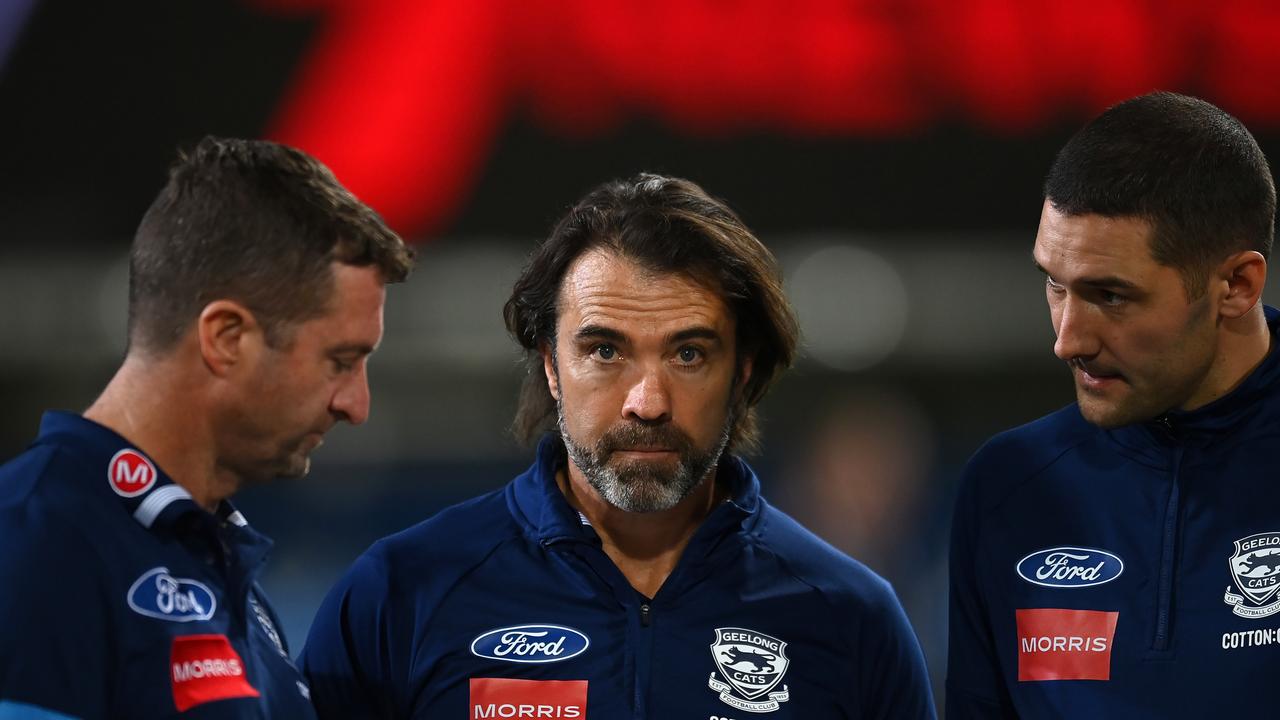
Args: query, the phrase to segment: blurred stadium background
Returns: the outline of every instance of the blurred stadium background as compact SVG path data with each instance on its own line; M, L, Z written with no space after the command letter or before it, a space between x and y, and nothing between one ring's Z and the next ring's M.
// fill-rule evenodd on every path
M123 352L127 248L135 225L161 184L173 153L207 133L276 138L314 153L419 248L418 273L390 293L385 344L372 363L374 414L366 427L337 429L317 454L312 477L246 490L237 500L251 521L278 541L264 584L280 607L296 653L324 591L366 545L451 503L502 484L530 459L506 432L523 366L502 328L499 309L527 253L569 203L599 181L646 170L690 177L729 202L779 255L804 329L804 357L764 403L766 450L754 461L774 502L893 581L919 632L936 679L945 669L946 539L954 484L963 462L987 436L1071 402L1069 376L1051 354L1052 335L1031 253L1044 174L1057 148L1089 116L1117 100L1154 89L1180 90L1212 100L1245 120L1275 163L1280 156L1280 6L1260 0L1124 0L1072 3L1012 0L203 0L86 3L63 0L0 0L0 384L0 456L15 455L33 437L43 408L84 409L110 376Z

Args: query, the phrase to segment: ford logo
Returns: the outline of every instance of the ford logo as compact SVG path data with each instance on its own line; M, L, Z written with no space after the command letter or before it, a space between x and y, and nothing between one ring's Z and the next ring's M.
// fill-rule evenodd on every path
M1117 556L1109 552L1097 549L1074 547L1057 547L1031 553L1018 562L1015 570L1025 581L1041 586L1061 588L1076 588L1100 585L1111 581L1120 576L1124 567L1123 561Z
M213 617L216 606L215 596L207 586L195 580L173 577L166 567L157 567L146 572L134 582L128 593L127 600L129 607L138 613L149 617L178 622L204 621Z
M545 663L561 661L582 654L589 645L589 637L574 629L561 626L531 624L502 628L489 631L475 638L471 645L471 652L477 656L497 660L520 663Z

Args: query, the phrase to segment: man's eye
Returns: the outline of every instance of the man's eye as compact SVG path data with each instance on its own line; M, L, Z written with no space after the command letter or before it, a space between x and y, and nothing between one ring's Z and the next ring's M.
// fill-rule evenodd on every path
M680 361L685 364L692 364L697 362L703 357L703 353L699 348L693 347L682 347L677 352L677 356Z
M593 350L593 354L596 355L599 359L608 361L616 359L618 355L616 348L607 344L599 344Z
M1122 304L1128 299L1124 296L1113 292L1104 291L1100 293L1100 298L1103 305L1114 307Z
M335 371L339 373L343 373L351 371L354 367L354 363L346 362L337 358L330 358Z

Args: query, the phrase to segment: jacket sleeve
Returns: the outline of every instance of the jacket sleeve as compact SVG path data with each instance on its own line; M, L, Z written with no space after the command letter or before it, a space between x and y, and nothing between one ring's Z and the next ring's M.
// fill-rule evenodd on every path
M860 716L880 720L936 720L937 716L926 664L920 644L897 597L885 582L885 601L868 636L869 642L857 656L865 669L863 676L863 697L869 699Z
M77 530L51 520L36 507L0 508L0 624L0 720L64 720L68 718L108 718L112 678L109 660L115 653L111 642L111 602L122 603L125 597L108 598L95 551Z
M320 719L362 719L403 717L407 714L396 699L404 694L407 672L401 663L411 656L411 650L403 645L414 636L411 627L400 632L393 632L391 605L394 601L386 565L374 547L359 558L327 596L314 620L301 656L301 667L309 682L312 700Z
M980 554L977 543L979 531L978 476L975 458L965 469L954 515L950 553L949 654L946 687L946 717L950 720L1016 718L996 652L978 569Z

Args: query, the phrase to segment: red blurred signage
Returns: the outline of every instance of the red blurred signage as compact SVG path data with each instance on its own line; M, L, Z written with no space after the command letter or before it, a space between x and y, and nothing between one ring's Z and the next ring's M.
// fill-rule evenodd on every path
M936 123L962 121L1002 133L1028 132L1055 120L1079 120L1112 102L1157 88L1184 90L1218 102L1255 127L1278 124L1280 111L1280 3L1262 0L715 0L253 0L277 12L323 12L322 27L275 119L272 137L303 147L328 163L345 183L404 231L438 230L471 185L506 117L520 109L554 132L576 136L604 134L628 116L656 117L679 131L705 137L765 131L803 136L871 137L900 136Z

